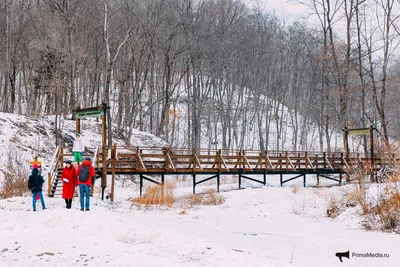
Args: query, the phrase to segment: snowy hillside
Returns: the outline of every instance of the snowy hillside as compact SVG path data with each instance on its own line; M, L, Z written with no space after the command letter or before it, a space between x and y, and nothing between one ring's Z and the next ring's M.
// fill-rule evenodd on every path
M281 151L327 151L327 145L328 139L331 151L344 151L343 133L339 127L332 125L329 131L322 130L311 116L304 116L300 113L263 94L255 96L249 89L242 92L234 92L221 103L217 103L216 100L203 103L202 107L205 111L200 118L201 130L201 147L222 148L225 140L229 148L238 148L248 150L260 150L260 139L262 139L266 150ZM174 98L181 100L169 112L169 140L173 147L187 147L188 139L192 137L192 132L188 133L186 125L191 124L192 115L186 103L188 98L185 86L181 85ZM362 136L350 136L349 141L349 149L353 152L362 152ZM229 117L233 122L226 122L223 117ZM264 111L263 115L258 114L262 108ZM204 77L203 83L207 83L207 77ZM246 103L246 112L242 104Z
M15 164L25 164L26 170L29 169L29 161L33 160L34 156L38 155L40 160L42 160L45 173L50 164L56 148L55 125L55 117L51 116L35 118L19 115L4 113L0 113L0 170L5 169L10 159ZM86 119L81 121L81 129L83 144L87 147L95 147L101 144L101 121L97 122L96 119ZM134 146L143 146L147 147L158 146L168 146L165 142L158 138L150 134L135 130L132 136L131 143ZM58 127L62 137L68 145L72 145L75 134L75 121L70 119L61 119ZM112 142L122 145L124 144L123 140L114 138Z

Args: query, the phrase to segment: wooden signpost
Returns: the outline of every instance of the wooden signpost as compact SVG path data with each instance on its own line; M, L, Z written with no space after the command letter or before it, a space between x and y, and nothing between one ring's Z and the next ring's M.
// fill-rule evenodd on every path
M104 192L107 185L106 162L107 158L106 129L107 131L106 122L106 117L107 111L110 107L109 108L105 102L102 105L95 107L81 109L79 108L75 110L74 109L76 121L76 133L80 132L80 119L83 118L98 117L102 116L102 173L101 180L102 194L102 200L104 200Z
M349 156L349 149L348 136L367 135L371 136L370 137L370 150L371 166L372 170L371 175L371 181L375 180L374 179L374 168L375 170L374 163L374 147L373 132L375 129L372 125L368 128L348 129L347 127L343 130L344 134L344 145L345 155L347 159Z

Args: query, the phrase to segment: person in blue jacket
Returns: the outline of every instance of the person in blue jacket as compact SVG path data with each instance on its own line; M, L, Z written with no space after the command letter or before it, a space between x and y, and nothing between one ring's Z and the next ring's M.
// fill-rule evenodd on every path
M43 210L46 209L46 208L42 192L42 188L44 181L43 177L40 173L38 168L34 168L28 180L28 188L32 193L32 199L33 211L36 211L36 203L37 199L36 198L38 194Z

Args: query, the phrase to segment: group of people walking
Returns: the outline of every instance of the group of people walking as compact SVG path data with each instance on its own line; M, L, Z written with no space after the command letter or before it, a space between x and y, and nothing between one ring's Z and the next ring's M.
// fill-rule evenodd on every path
M95 175L95 171L92 165L91 158L86 156L82 162L82 156L84 149L80 138L80 134L78 133L72 150L74 155L74 160L79 165L76 169L71 160L66 160L61 176L62 184L63 182L62 193L62 198L65 200L66 208L71 209L76 187L79 186L80 206L81 211L90 211L90 188L92 185ZM37 164L35 164L29 177L28 182L28 188L32 193L32 199L33 211L36 211L36 204L37 200L39 198L43 209L46 209L42 191L44 180Z

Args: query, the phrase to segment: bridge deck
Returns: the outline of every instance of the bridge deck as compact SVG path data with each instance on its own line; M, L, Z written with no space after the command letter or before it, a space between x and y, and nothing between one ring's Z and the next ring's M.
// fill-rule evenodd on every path
M178 174L191 175L210 174L227 175L286 174L300 175L311 174L323 175L330 174L344 174L361 167L371 170L378 170L384 165L397 165L400 161L400 157L396 154L375 155L373 161L368 155L351 153L346 155L342 152L322 152L288 151L283 152L265 151L226 150L218 149L179 149L158 147L121 147L114 145L104 158L100 147L86 150L87 155L93 156L93 163L100 177L104 169L104 174L117 175L165 175ZM54 160L55 164L49 177L49 185L54 184L66 158L73 157L69 147L60 147L57 151ZM105 178L101 180L103 186Z

